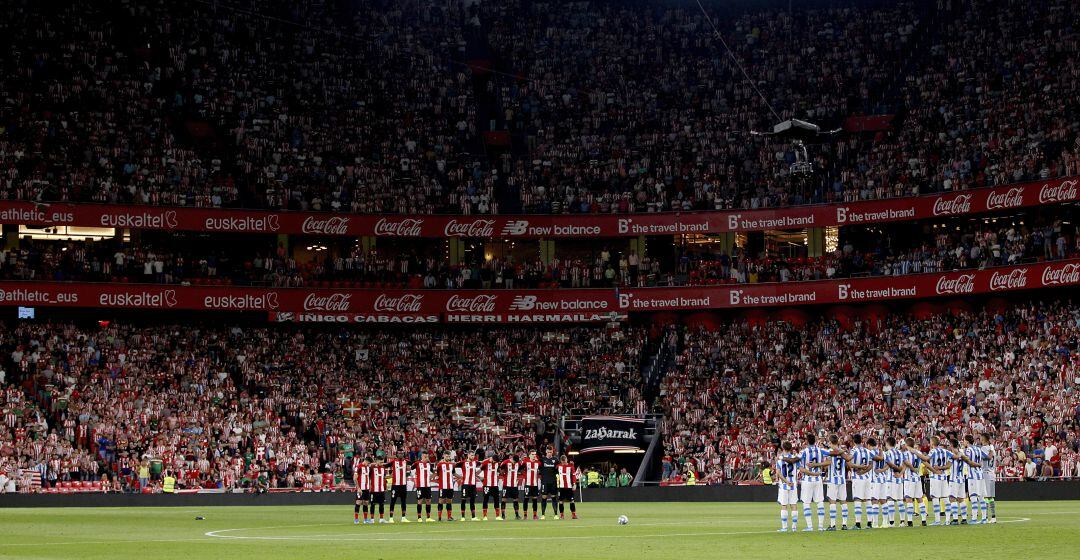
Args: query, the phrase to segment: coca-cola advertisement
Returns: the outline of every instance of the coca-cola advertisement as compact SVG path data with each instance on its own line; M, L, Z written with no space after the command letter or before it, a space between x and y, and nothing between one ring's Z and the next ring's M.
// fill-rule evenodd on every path
M945 296L954 297L1018 290L1080 285L1080 258L972 271L818 281L693 287L595 289L473 290L418 290L255 288L88 283L0 281L0 306L80 307L124 309L199 310L245 312L249 311L274 312L288 321L361 323L368 322L430 322L433 317L448 323L556 323L624 320L627 314L659 311L770 307L884 301Z
M493 236L495 220L491 219L477 219L469 221L455 219L451 219L444 227L444 235L448 237L469 237L484 238Z
M0 201L0 222L13 224L103 227L131 229L338 236L420 237L437 238L540 238L621 237L715 233L836 226L918 220L942 216L965 215L1046 204L1066 203L1079 200L1077 176L942 194L774 209L629 214L481 216L401 216L242 210L211 208L163 208L138 206Z
M935 199L931 207L932 216L956 215L969 213L971 210L972 194L962 194L951 196L941 196Z

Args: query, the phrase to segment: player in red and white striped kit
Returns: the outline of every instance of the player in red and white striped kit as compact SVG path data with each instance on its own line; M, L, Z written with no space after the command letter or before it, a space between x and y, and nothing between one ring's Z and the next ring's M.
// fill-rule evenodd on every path
M444 452L442 460L435 464L437 481L439 490L438 503L438 520L442 520L444 505L445 507L448 521L453 521L452 512L453 499L454 495L455 476L454 471L455 467L454 463L450 460L450 452Z
M489 450L484 460L480 463L484 493L483 500L483 520L488 521L488 509L489 499L493 502L495 513L495 520L499 521L503 520L501 513L501 500L499 484L500 482L499 469L500 463L496 460L494 450Z
M538 515L540 495L540 463L536 451L531 451L527 459L521 462L525 489L525 513L527 518L529 501L532 500L532 520L539 520Z
M395 458L390 458L385 465L391 469L392 481L390 499L390 511L389 522L394 523L395 502L400 501L402 514L400 520L403 523L409 523L407 516L406 504L407 484L409 465L405 459Z
M458 478L462 488L461 505L461 515L460 520L465 521L465 507L467 500L470 505L471 516L473 521L480 521L476 516L476 488L479 472L479 463L476 459L476 452L470 451L466 454L466 459L460 462L461 473Z
M356 502L354 508L354 524L360 524L359 518L361 509L363 513L363 523L368 524L369 503L371 498L370 481L370 476L368 462L358 454L353 459L353 468L354 482L357 489ZM373 516L371 520L373 523Z
M574 492L577 482L577 475L573 461L569 462L566 455L561 455L557 470L556 481L558 490L559 508L558 514L560 519L565 519L565 504L569 501L572 518L577 520Z
M371 517L374 521L374 509L376 504L378 504L379 514L379 523L385 523L384 514L387 468L385 463L369 463L369 472L371 491Z
M501 463L501 467L503 474L503 503L504 515L506 515L506 502L512 500L516 521L521 519L519 504L519 489L520 483L518 458L515 454L511 454Z
M413 465L413 470L414 486L417 497L416 509L418 522L423 522L423 518L421 514L422 505L426 507L426 518L428 522L434 522L431 516L431 486L433 475L433 466L429 459L428 453L425 451L421 453L420 460Z

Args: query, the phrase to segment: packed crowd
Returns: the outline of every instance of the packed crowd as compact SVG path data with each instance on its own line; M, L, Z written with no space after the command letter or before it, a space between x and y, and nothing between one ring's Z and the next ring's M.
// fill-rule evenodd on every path
M7 377L3 385L5 425L0 438L0 471L23 490L59 482L108 479L110 489L148 492L169 472L182 488L251 488L262 475L270 488L308 488L349 481L352 455L393 449L413 461L421 450L459 450L480 445L506 452L537 447L552 442L554 422L561 414L642 408L643 399L637 383L643 332L579 328L554 331L501 329L485 331L343 332L235 327L166 326L45 324L5 325L0 340Z
M249 328L18 323L3 329L3 427L0 431L0 491L31 491L73 481L94 480L115 491L153 491L166 473L176 478L180 488L253 488L261 478L268 488L320 488L348 483L351 456L379 450L414 460L421 451L483 447L508 451L534 448L552 441L554 421L563 413L651 411L639 371L648 336L641 328L495 329L476 331L415 330L379 332ZM761 460L770 458L782 434L843 431L873 434L886 430L921 438L950 429L991 433L999 448L1001 477L1080 476L1080 362L1080 310L1071 303L1026 305L1001 314L942 315L920 320L896 315L844 329L829 320L806 325L730 323L715 331L690 329L666 338L676 352L655 404L665 415L663 477L668 482L718 483L752 479Z
M1055 220L1044 225L988 224L972 228L934 228L924 233L925 243L909 248L898 248L879 245L857 247L852 239L860 236L852 233L837 251L817 258L747 258L738 254L703 255L690 253L680 256L679 271L685 274L685 284L783 282L815 280L861 276L892 276L1013 265L1042 260L1071 258L1080 253L1080 239L1071 225L1060 220ZM896 243L897 235L869 235L879 243L888 240Z
M673 459L664 463L664 478L683 476L691 470L704 482L753 479L759 464L774 457L781 435L794 440L807 433L897 434L923 439L950 430L993 434L1004 475L1024 476L1028 457L1042 457L1056 476L1079 477L1080 453L1080 308L1069 302L1022 306L1003 314L982 313L938 316L926 319L891 317L845 330L827 320L798 328L786 323L751 324L734 322L715 331L688 330L683 333L675 368L663 381L661 401L666 417L666 449Z
M1077 114L1079 41L1068 0L944 0L877 6L729 13L723 3L705 2L712 21L692 7L636 0L581 3L364 0L346 3L255 0L243 6L210 2L43 3L18 0L1 20L4 106L0 113L0 197L26 199L406 213L496 213L504 200L515 208L537 212L626 212L778 206L826 201L885 198L1079 173ZM810 150L816 174L792 173L795 147L781 139L748 135L791 117L806 118L830 129L866 115L889 115L892 124L874 133L845 132ZM483 137L494 130L510 134L509 151L485 153ZM749 85L713 34L714 23L755 84Z

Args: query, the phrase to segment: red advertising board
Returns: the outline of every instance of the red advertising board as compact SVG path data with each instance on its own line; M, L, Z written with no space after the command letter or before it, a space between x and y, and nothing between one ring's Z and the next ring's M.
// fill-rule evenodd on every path
M221 209L0 201L0 223L188 231L346 236L514 238L619 237L764 230L868 224L970 214L1080 200L1077 176L917 197L774 209L673 213L560 215L468 216L427 215L423 216L342 214Z
M82 307L121 309L158 309L273 312L277 320L311 322L419 323L441 321L453 323L537 323L607 321L630 312L793 306L798 305L878 302L895 300L976 294L1075 285L1080 284L1080 258L1045 263L955 272L821 281L696 287L596 289L509 290L405 290L209 287L160 285L30 282L0 282L0 305Z

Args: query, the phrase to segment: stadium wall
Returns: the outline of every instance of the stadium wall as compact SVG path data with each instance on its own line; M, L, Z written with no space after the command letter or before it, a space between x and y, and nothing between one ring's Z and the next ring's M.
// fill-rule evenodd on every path
M264 494L179 494L175 495L155 494L0 494L0 508L27 507L169 507L259 506L352 505L353 492L321 492L317 493L285 492ZM603 502L773 502L776 498L776 489L771 486L723 486L640 487L613 489L584 489L583 503ZM1067 500L1080 500L1080 481L1055 481L1047 482L997 483L997 499L1018 501Z

